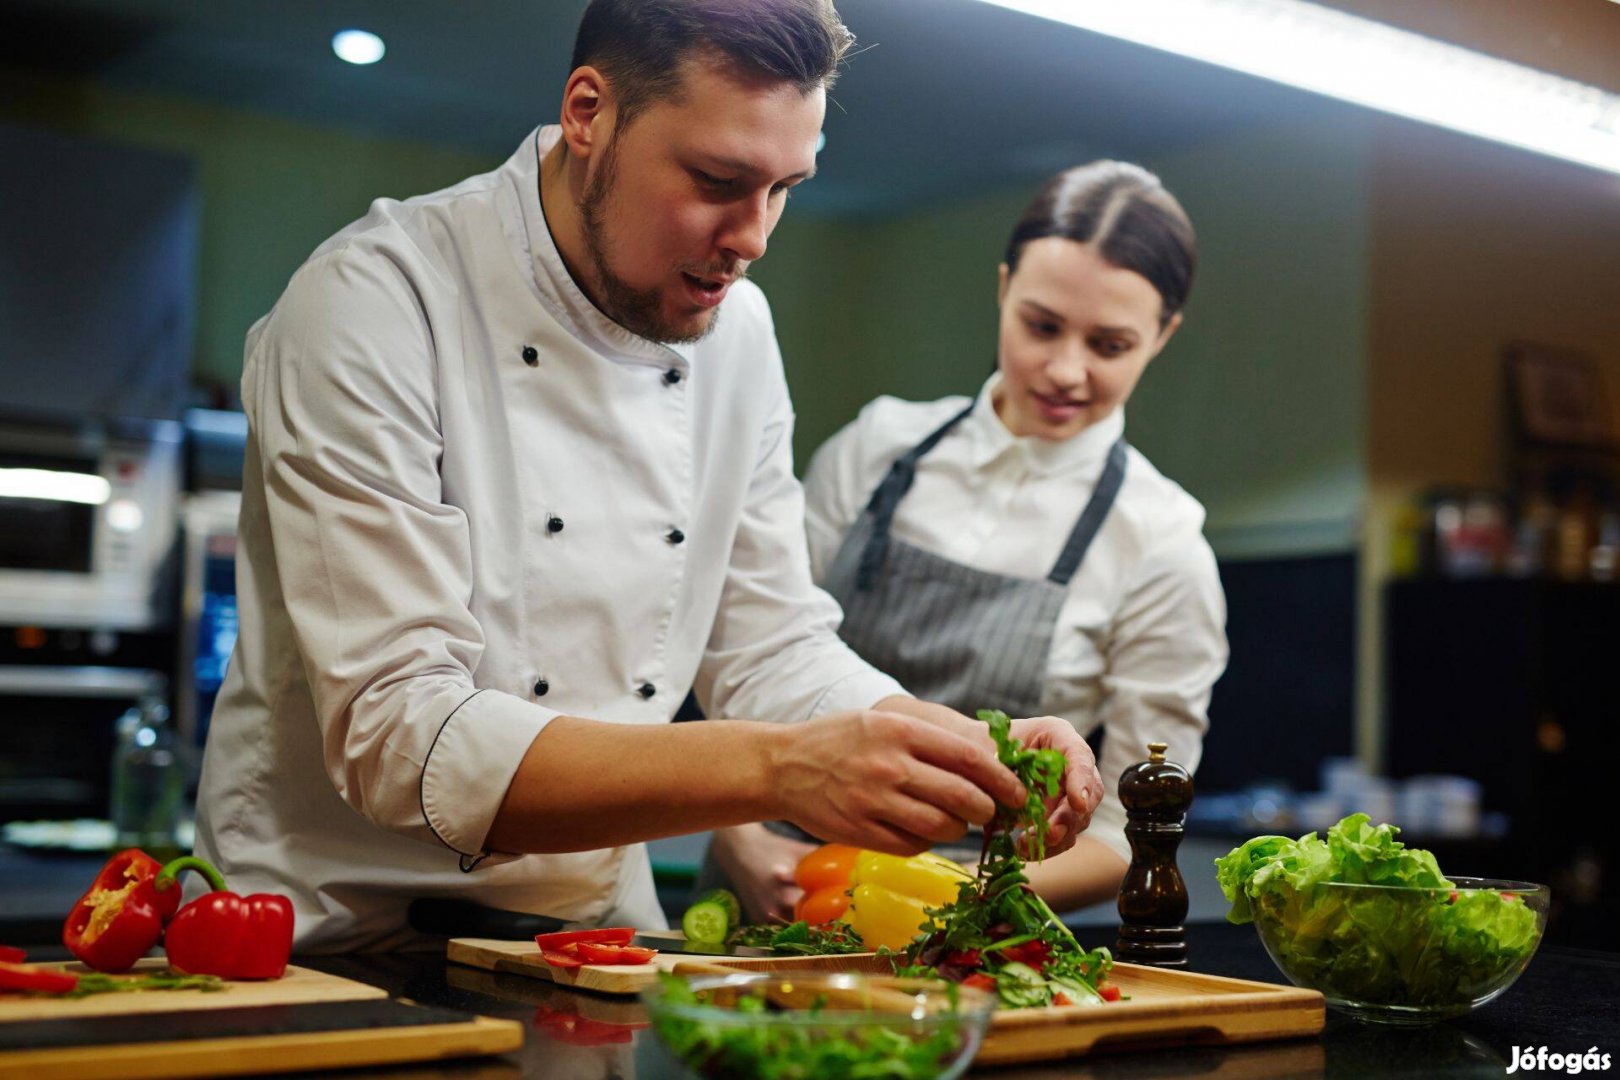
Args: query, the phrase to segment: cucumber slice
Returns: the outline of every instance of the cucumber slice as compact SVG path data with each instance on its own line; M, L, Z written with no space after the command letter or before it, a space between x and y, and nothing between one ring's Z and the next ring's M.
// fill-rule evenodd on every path
M741 913L739 901L732 892L724 888L714 888L697 898L697 903L712 902L721 904L726 910L730 927L734 929L741 924Z
M711 900L696 902L686 910L682 918L682 929L688 941L713 944L724 944L730 930L730 918L726 907L721 903Z

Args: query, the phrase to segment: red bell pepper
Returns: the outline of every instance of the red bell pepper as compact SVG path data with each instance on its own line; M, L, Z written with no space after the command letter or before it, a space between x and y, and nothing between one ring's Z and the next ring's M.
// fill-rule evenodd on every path
M52 993L62 993L74 990L78 983L78 976L71 973L27 964L0 962L0 990Z
M601 965L638 965L650 963L657 954L657 949L592 942L582 942L577 945L577 954L586 964Z
M551 949L555 950L567 945L588 942L622 945L628 945L635 934L634 928L624 927L622 928L604 928L556 932L537 935L535 939L537 945L543 950Z
M224 878L210 863L194 857L184 857L165 865L154 883L159 894L180 891L175 877L186 868L202 873L213 890L181 908L170 923L164 939L169 965L181 973L214 975L229 979L274 979L283 976L290 956L294 927L292 903L285 897L271 894L255 894L244 897L225 890Z
M160 892L155 885L163 866L138 849L128 849L113 855L100 871L92 885L75 904L64 923L62 941L74 956L95 970L111 973L125 972L157 943L166 921L174 915L181 899L178 891Z
M26 957L26 951L22 949L10 946L0 945L0 962L11 963L21 963L25 961Z

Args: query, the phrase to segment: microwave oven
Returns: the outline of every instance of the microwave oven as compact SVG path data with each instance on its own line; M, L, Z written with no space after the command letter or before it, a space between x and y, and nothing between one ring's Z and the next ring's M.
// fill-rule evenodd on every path
M181 480L182 426L172 421L112 420L68 427L11 420L0 422L0 625L149 631L172 622L172 571Z

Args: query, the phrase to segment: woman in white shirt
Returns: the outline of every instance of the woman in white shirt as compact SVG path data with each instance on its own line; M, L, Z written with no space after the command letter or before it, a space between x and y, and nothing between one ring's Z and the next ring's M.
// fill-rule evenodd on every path
M1104 731L1099 768L1108 791L1088 830L1068 852L1029 869L1030 879L1056 909L1071 908L1113 897L1130 858L1116 783L1123 768L1148 756L1148 741L1166 741L1170 758L1194 769L1199 759L1211 688L1226 664L1225 604L1212 552L1201 534L1203 507L1124 441L1124 403L1180 325L1196 259L1194 233L1186 214L1153 174L1133 165L1104 161L1068 170L1051 179L1018 220L1000 267L997 369L976 396L917 403L879 397L818 451L806 476L807 526L814 578L844 606L841 635L859 654L916 694L966 712L995 707L1015 716L1050 714L1068 719L1083 735ZM749 826L750 857L718 849L721 865L756 899L796 849Z

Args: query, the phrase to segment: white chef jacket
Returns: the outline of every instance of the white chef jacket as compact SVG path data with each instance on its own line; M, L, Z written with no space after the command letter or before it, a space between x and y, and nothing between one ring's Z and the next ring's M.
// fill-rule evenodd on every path
M241 392L250 427L237 564L241 632L209 731L200 792L198 847L240 891L278 891L294 898L299 949L395 948L412 942L403 917L410 898L445 895L572 920L663 926L644 845L526 857L487 853L484 839L518 765L537 734L558 714L635 724L667 722L691 685L709 715L796 722L830 710L867 707L901 689L838 640L839 607L811 581L791 452L793 417L769 310L757 286L738 281L720 308L716 330L695 346L664 346L632 334L603 316L573 283L550 236L539 199L539 165L560 129L539 128L500 168L423 198L375 201L368 215L319 247L248 336ZM556 761L556 769L612 769L612 763Z
M1129 859L1117 781L1126 766L1146 758L1148 741L1166 741L1169 758L1193 770L1198 763L1212 687L1226 664L1225 603L1213 554L1202 535L1203 507L1132 447L1117 500L1071 582L1052 640L1043 687L1043 712L1069 719L1083 736L1106 728L1099 768L1107 793L1087 833ZM914 485L899 504L892 526L895 538L976 569L1015 577L1044 578L1055 563L1102 472L1109 449L1125 430L1122 410L1063 442L1011 435L990 404L999 374L982 387L971 414L919 462ZM965 396L918 404L881 396L816 452L806 476L807 530L815 579L823 580L845 536L892 463L970 402Z

